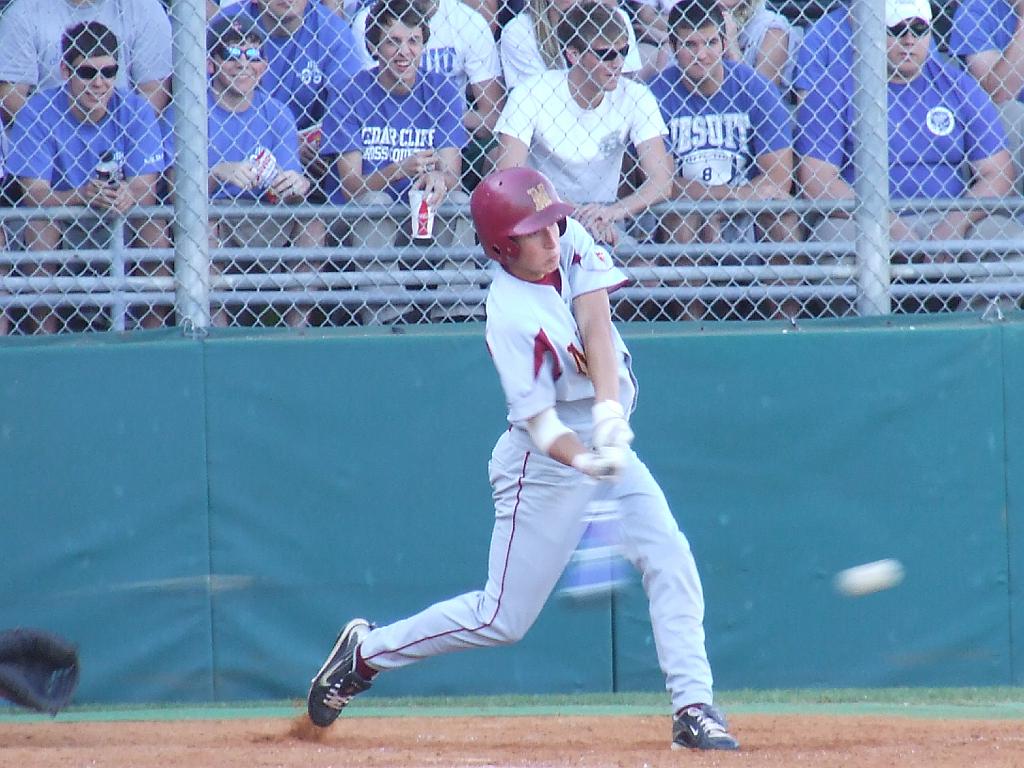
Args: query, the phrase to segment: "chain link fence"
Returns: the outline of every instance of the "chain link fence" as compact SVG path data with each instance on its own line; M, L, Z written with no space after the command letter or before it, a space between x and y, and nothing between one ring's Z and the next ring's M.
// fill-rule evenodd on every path
M528 163L545 172L596 239L605 244L632 279L612 297L617 319L698 321L830 317L1016 307L1024 289L1020 205L1024 10L1016 0L857 0L849 4L807 0L627 0L581 4L558 0L255 0L236 1L162 0L10 0L0 13L0 115L4 121L0 272L0 335L116 330L165 326L331 326L479 321L494 264L478 250L468 216L468 198L479 179L493 168Z

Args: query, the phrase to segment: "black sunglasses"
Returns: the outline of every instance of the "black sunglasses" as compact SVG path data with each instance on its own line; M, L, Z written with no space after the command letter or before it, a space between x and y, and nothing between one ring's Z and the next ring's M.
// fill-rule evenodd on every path
M605 62L609 62L613 61L618 57L624 58L628 55L630 48L628 44L621 48L590 48L591 53L599 60Z
M115 79L119 70L119 64L106 65L98 68L91 65L84 64L75 68L73 71L74 76L84 80L90 80L95 79L98 75L102 75L106 79Z
M224 61L239 61L244 59L250 62L257 62L262 61L262 54L259 47L251 46L244 49L238 46L222 46L218 56Z
M919 19L908 22L904 21L887 28L888 35L896 38L900 38L905 36L910 35L916 38L921 38L928 34L931 28L929 23Z

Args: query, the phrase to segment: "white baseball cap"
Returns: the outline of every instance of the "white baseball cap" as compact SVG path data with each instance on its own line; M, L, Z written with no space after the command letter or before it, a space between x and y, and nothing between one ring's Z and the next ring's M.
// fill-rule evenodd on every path
M885 23L887 27L895 26L901 22L914 19L920 19L927 22L931 22L933 17L929 0L885 0Z

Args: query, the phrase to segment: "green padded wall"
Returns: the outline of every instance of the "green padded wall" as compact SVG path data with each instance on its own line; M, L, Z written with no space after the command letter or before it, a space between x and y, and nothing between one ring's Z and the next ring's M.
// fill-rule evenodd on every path
M1016 323L1004 326L1002 354L1006 373L1003 395L1005 399L1005 474L1006 494L1005 507L1002 512L1008 542L1009 598L1008 614L1013 645L1012 666L1012 682L1017 685L1024 684L1024 591L1021 587L1024 582L1024 491L1024 324Z
M247 583L213 596L217 695L226 698L301 696L339 626L356 614L381 622L401 618L442 598L483 587L493 510L486 466L494 442L505 426L503 399L479 330L461 332L313 337L280 336L266 341L235 337L207 342L208 412L212 562L215 572ZM490 649L419 664L398 675L381 677L377 690L394 694L523 691L608 690L611 684L611 657L607 610L570 615L556 604L516 649ZM580 634L593 640L581 646L567 640Z
M636 417L637 447L659 478L694 549L706 584L708 646L719 684L727 688L833 685L982 685L1008 682L1010 665L1004 508L1001 328L972 321L964 324L903 322L893 327L806 328L798 333L760 332L651 336L631 339L643 399ZM647 687L661 681L655 666L645 603L636 590L616 610L618 681L622 688ZM837 597L830 580L840 568L885 557L899 557L908 570L900 589L858 599Z
M207 513L202 345L157 334L149 341L85 339L23 343L9 339L0 350L0 520L0 628L35 625L64 635L79 643L82 660L80 701L211 700L208 517Z
M172 331L121 337L0 339L0 627L40 625L78 641L84 660L79 702L230 700L300 696L339 624L356 613L385 622L483 582L492 511L485 462L505 420L501 393L478 326L407 331L221 332L202 340L183 340ZM1024 322L985 324L968 317L805 325L800 331L732 326L702 332L647 326L624 328L641 383L636 447L660 480L694 548L705 582L709 649L720 687L1020 684L1024 607L1011 579L1019 579L1024 411ZM635 582L619 597L580 609L552 600L521 645L436 659L379 679L383 695L622 690L661 688L644 600ZM833 593L830 577L842 567L890 555L907 564L907 579L899 589L858 600Z

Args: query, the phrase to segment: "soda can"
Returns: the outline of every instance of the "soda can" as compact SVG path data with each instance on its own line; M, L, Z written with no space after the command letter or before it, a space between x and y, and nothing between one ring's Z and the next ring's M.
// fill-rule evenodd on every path
M122 173L121 164L117 155L113 150L109 150L100 157L94 171L94 177L97 183L105 185L116 186L122 181Z

